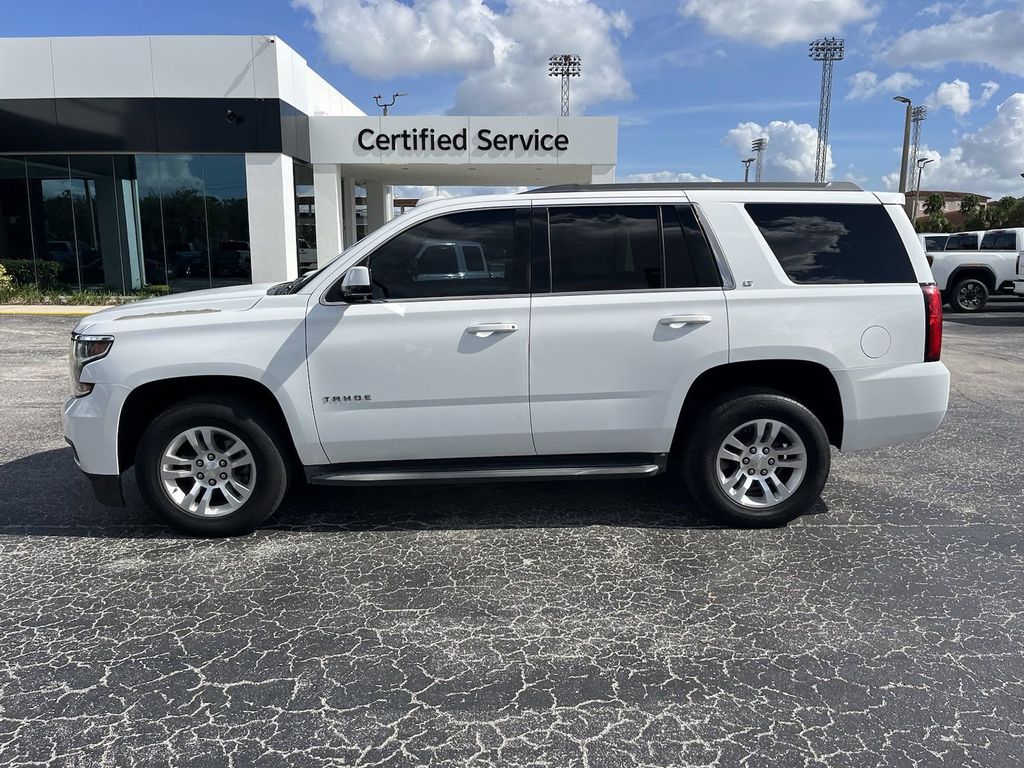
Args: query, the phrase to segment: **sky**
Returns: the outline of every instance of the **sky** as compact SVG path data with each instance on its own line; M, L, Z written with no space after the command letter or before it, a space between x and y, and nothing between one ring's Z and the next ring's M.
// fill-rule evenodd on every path
M548 55L569 51L583 56L583 75L571 83L572 113L619 117L618 180L741 179L751 139L766 136L765 180L811 180L814 172L820 65L808 59L807 42L826 34L846 37L846 58L835 65L830 138L831 178L852 180L871 190L896 188L905 113L891 97L902 94L930 108L922 133L922 154L935 160L926 168L923 187L1024 197L1024 0L937 2L902 0L255 0L176 0L170 3L129 0L2 0L5 36L160 34L276 34L304 57L313 68L367 112L374 113L373 94L406 91L393 114L558 114L559 84L545 74Z

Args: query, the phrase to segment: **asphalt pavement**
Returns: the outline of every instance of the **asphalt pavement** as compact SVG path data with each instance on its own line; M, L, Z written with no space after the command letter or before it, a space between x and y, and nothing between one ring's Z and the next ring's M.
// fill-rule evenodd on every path
M233 540L194 540L170 531L144 509L131 482L126 510L96 505L61 436L60 407L67 395L67 340L74 318L0 316L0 766L544 766L596 768L642 766L1024 766L1024 481L1024 303L998 302L984 315L947 317L944 357L954 376L949 414L938 433L919 443L835 457L831 479L815 512L779 530L754 531L719 528L666 480L371 489L305 489L259 532Z

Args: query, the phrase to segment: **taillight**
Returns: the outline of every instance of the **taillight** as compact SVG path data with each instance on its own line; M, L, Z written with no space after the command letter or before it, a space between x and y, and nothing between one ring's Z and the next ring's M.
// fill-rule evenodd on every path
M942 296L936 285L931 284L921 284L924 298L925 310L925 331L924 362L932 362L940 360L942 340Z

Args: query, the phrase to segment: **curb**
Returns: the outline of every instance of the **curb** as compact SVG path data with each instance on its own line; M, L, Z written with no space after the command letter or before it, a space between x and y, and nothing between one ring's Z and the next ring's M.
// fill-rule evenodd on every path
M0 305L0 315L37 316L87 316L107 307L100 306L96 307L33 305Z

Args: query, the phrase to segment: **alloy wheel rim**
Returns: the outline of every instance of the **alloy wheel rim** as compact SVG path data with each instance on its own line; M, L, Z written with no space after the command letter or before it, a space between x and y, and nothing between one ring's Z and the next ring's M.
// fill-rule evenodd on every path
M220 427L200 426L190 428L180 433L169 442L161 455L160 476L163 489L168 498L182 511L192 516L207 519L221 517L237 512L251 497L257 476L256 464L249 448L237 435Z
M982 297L982 292L979 285L972 283L968 283L960 288L959 297L961 306L970 309L976 309L981 305Z
M789 498L801 485L807 472L808 460L806 447L794 429L782 421L771 419L759 419L746 422L730 432L720 445L715 460L715 472L719 485L726 496L749 510L756 512L769 511Z

